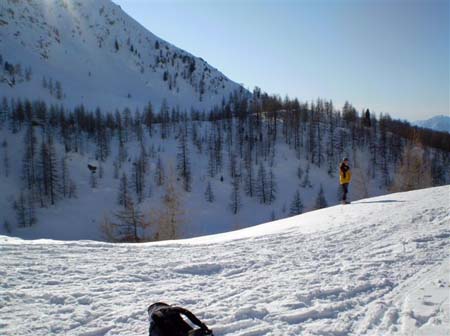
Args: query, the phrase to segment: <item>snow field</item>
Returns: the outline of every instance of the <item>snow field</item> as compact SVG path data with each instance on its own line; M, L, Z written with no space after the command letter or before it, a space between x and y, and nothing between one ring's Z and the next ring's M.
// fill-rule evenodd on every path
M146 308L151 302L160 301L181 305L193 311L213 329L216 335L449 335L449 304L450 186L407 192L358 201L348 206L338 206L234 232L185 240L134 245L128 244L115 245L88 241L70 242L56 242L45 240L26 241L5 237L0 240L0 275L0 335L145 335L148 327Z

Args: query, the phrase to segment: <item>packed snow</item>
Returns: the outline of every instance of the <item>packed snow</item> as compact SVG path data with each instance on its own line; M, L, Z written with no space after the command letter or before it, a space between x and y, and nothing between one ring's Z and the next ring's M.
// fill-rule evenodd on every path
M211 327L216 335L450 335L450 278L450 186L434 188L361 200L348 205L340 205L233 232L184 240L141 244L111 244L88 241L68 242L45 240L24 241L17 238L0 237L0 335L146 335L148 326L146 308L148 304L158 301L181 305L191 310Z

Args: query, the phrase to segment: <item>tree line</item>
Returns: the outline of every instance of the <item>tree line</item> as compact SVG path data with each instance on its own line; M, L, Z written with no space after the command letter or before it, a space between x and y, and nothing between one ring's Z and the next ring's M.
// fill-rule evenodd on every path
M356 170L360 170L362 188L366 189L364 177L379 182L381 187L400 190L449 183L450 134L411 126L407 122L392 119L389 115L376 116L367 109L358 112L349 102L338 110L331 101L319 99L313 102L305 102L263 93L257 87L251 96L238 91L209 111L184 111L171 107L164 101L156 112L150 102L143 110L102 111L98 108L92 112L81 105L71 110L59 105L48 105L42 101L16 100L3 98L0 107L0 128L6 127L13 133L24 131L24 156L22 164L23 185L14 205L19 226L30 226L36 222L34 206L51 207L63 198L76 197L76 186L67 167L67 155L74 152L85 156L93 145L95 158L99 163L98 171L91 174L90 187L95 188L103 173L102 164L113 154L114 178L118 180L118 211L103 221L103 228L112 241L137 241L175 238L179 235L183 215L182 194L191 192L195 184L204 183L204 202L216 202L213 180L229 185L230 194L227 206L232 214L238 214L243 206L243 196L270 208L280 194L275 172L277 145L288 145L297 159L306 158L307 165L299 164L297 171L297 189L291 197L289 208L281 211L287 215L301 214L304 210L302 197L311 197L309 190L313 187L310 175L311 169L324 169L330 177L335 177L338 165L343 156L352 156ZM169 168L150 141L154 138L177 140L176 168ZM162 208L152 210L145 220L139 205L151 195L153 188L163 188ZM193 152L204 157L206 181L194 181L191 158ZM316 197L315 208L326 207L333 200L326 200L322 185ZM4 174L8 174L10 163L7 143L5 139L2 143ZM130 141L138 143L140 153L132 159L127 152ZM151 225L159 227L150 238L145 236L144 230ZM63 147L63 154L58 157L55 150L55 142ZM368 153L370 163L363 164L362 152ZM399 183L402 177L415 175L416 179L411 178ZM124 168L131 159L131 172ZM150 170L149 160L154 162L155 169ZM117 151L112 148L113 141L118 147Z

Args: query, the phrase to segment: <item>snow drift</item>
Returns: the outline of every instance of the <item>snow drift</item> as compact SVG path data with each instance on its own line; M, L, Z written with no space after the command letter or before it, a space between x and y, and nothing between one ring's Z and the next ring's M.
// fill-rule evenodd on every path
M350 205L341 205L234 232L185 240L134 245L124 244L117 245L87 241L63 242L44 240L27 241L6 237L0 237L0 272L2 280L0 290L0 334L5 335L145 335L147 328L145 309L149 303L161 300L186 306L214 329L216 335L444 335L450 334L449 304L450 185L411 192L394 194L358 201Z

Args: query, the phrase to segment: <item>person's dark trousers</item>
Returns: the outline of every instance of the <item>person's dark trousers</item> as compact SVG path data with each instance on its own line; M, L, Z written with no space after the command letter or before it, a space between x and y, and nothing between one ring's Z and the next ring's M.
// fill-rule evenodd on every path
M343 185L342 183L342 201L347 201L348 185L348 183L344 183Z

